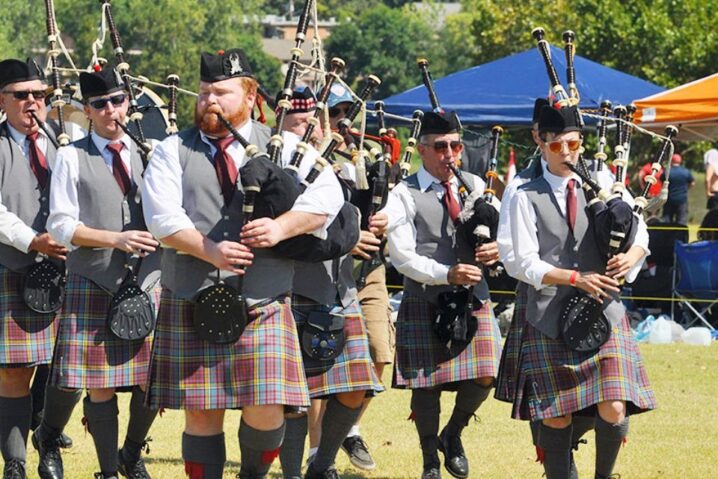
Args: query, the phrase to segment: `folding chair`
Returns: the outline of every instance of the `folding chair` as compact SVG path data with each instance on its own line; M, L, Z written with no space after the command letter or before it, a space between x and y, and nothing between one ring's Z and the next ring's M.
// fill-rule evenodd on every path
M702 241L687 244L676 240L674 252L676 266L674 270L672 293L672 317L674 317L676 303L680 303L684 309L684 318L692 313L693 317L686 320L685 327L689 327L699 320L711 330L716 330L706 317L712 306L718 303L718 241ZM703 300L692 304L691 299Z

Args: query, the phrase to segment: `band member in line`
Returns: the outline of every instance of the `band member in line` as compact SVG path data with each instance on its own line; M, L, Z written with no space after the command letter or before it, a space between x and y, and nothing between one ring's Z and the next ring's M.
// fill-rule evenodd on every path
M6 120L0 124L0 447L4 462L4 479L25 478L26 447L33 408L30 383L36 367L50 363L58 324L56 313L39 313L30 309L23 300L22 289L25 275L41 254L60 260L65 259L68 250L45 231L49 209L50 173L54 164L56 150L46 133L31 116L31 111L42 121L46 119L45 99L47 88L44 74L33 60L8 59L0 62L0 109L6 114Z
M62 461L54 440L68 422L74 405L69 400L71 391L87 389L89 393L83 402L84 417L94 442L100 469L96 477L107 479L118 477L118 472L128 477L150 478L140 454L158 410L144 407L144 386L147 376L152 334L137 340L120 339L112 333L106 322L111 302L128 274L128 267L137 267L138 259L142 257L141 266L137 272L139 283L157 306L160 295L158 242L146 231L141 202L143 164L139 149L117 123L125 121L130 102L123 81L115 70L107 68L98 72L80 74L80 83L85 113L94 126L91 134L60 150L54 175L48 228L57 240L71 250L67 260L68 281L50 382L64 393L47 396L44 418L33 439L40 451L39 473L42 478L62 478L64 474ZM118 450L118 404L115 392L119 388L132 390L127 431L122 448Z
M446 116L428 112L424 114L418 149L422 159L422 166L417 173L405 179L389 193L402 207L398 209L389 204L389 248L392 262L405 277L404 294L397 321L396 360L394 375L394 387L412 389L411 409L421 444L423 460L422 479L440 478L438 450L445 455L444 466L453 477L464 478L469 477L469 465L461 440L461 434L471 418L490 393L497 373L501 338L481 268L474 261L488 266L499 260L496 242L486 243L475 252L454 247L455 219L461 210L458 180L453 171L462 149L459 133L460 125L454 112ZM475 285L474 309L470 318L463 315L463 324L467 326L462 341L443 341L432 327L437 314L444 311L438 305L443 293L468 285ZM457 390L456 402L449 422L439 434L440 399L442 390ZM484 189L484 180L464 172L466 181L479 193Z
M225 463L224 410L242 408L242 417L238 432L241 454L240 478L264 478L282 444L285 429L284 406L308 407L309 397L297 333L288 295L291 290L294 264L268 249L282 240L306 233L322 236L338 212L342 202L326 202L338 184L329 169L296 200L292 209L274 218L258 218L242 227L243 194L238 176L241 167L249 160L243 147L227 130L217 115L222 115L250 143L263 149L270 137L269 129L249 118L257 96L257 83L242 51L235 49L216 54L201 54L200 79L194 126L164 140L156 149L145 175L144 205L149 228L167 248L163 252L163 289L150 372L148 398L150 406L185 410L186 423L182 439L182 451L186 474L193 479L221 479ZM247 326L235 342L220 344L200 337L193 323L196 295L221 280L237 288L239 276L243 276L243 292L247 305Z
M539 422L536 440L548 479L572 477L571 449L574 439L573 417L583 415L595 418L596 462L596 478L605 479L611 476L620 447L628 432L628 415L654 409L655 400L622 306L617 297L620 278L634 279L648 250L645 226L641 219L635 241L627 252L615 255L607 263L598 256L597 237L589 225L584 196L580 189L580 180L566 164L576 164L582 140L579 114L575 107L557 109L544 105L539 116L539 136L544 167L541 175L519 187L511 201L508 212L513 248L513 256L504 255L507 271L525 284L526 294L525 324L519 341L507 341L505 355L516 358L512 417ZM560 314L567 300L577 290L584 291L605 304L604 313L612 325L611 338L595 352L579 352L569 348L560 336ZM597 181L609 188L613 180L600 174ZM624 199L631 204L631 197L624 193Z

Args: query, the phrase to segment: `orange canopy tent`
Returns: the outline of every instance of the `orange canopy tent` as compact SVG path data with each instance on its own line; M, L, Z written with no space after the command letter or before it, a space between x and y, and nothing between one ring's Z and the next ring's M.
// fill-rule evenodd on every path
M712 141L718 139L718 73L636 101L634 102L638 108L635 119L643 126L649 129L662 132L666 125L673 125L679 128L678 139L686 141L697 140L707 140Z

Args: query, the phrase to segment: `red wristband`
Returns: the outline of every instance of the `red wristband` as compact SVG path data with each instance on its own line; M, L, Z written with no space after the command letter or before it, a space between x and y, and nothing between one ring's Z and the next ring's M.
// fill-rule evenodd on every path
M579 275L579 272L575 270L574 270L571 275L569 281L570 285L572 286L576 286L576 281Z

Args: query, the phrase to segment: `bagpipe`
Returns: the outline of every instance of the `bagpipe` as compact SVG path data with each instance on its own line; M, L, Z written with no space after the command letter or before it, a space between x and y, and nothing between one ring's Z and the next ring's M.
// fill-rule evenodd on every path
M607 261L614 256L628 251L633 244L639 225L641 212L645 201L638 200L634 209L623 199L631 136L633 128L632 119L635 107L616 106L613 110L616 126L616 133L612 165L615 170L615 180L609 191L599 185L595 175L601 171L606 158L608 118L612 105L608 100L600 104L597 130L598 142L594 168L590 168L581 153L576 165L568 165L581 180L589 217L590 227L600 255ZM581 290L569 298L562 312L562 338L569 348L579 351L595 351L609 339L611 327L603 312L604 305ZM548 42L544 39L545 31L538 27L532 33L537 42L537 47L546 67L549 80L553 106L558 109L574 105L581 116L578 104L579 99L573 62L575 33L566 31L563 37L566 44L567 76L569 83L569 95L560 83L549 52ZM665 141L660 158L664 156L663 151L671 141L669 136Z

